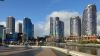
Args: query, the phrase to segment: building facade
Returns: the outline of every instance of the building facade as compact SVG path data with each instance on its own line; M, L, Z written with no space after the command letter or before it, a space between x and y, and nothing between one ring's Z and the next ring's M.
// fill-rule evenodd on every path
M23 32L25 36L24 37L26 41L33 39L32 32L32 24L31 19L30 19L27 17L25 17L23 21Z
M16 35L17 35L16 39L20 44L23 40L23 35L22 31L23 27L22 28L22 23L19 22L17 25L18 26Z
M50 17L50 36L52 36L56 39L54 40L57 41L55 40L60 41L62 37L63 39L64 35L64 22L59 20L59 17Z
M18 23L18 33L22 33L22 23Z
M32 36L34 39L34 24L32 24Z
M4 40L6 35L5 34L5 29L4 31L5 27L2 25L0 25L0 41L1 43L3 38Z
M70 19L70 36L81 36L81 20L79 16L77 16Z
M4 41L8 42L15 41L16 40L15 31L15 18L13 16L9 16L7 17L6 28L6 40Z
M10 16L8 17L7 17L6 30L7 35L8 34L12 34L15 33L15 18L11 16Z
M50 17L50 35L53 36L53 17Z
M97 33L97 18L96 11L97 13L96 9L96 5L94 4L89 4L85 9L83 13L82 23L82 27L80 28L82 28L81 32L82 30L81 34L84 35L96 35Z

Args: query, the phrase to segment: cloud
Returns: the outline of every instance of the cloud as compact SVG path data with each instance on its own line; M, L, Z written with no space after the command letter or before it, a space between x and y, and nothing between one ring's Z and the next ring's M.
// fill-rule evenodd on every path
M73 12L63 11L56 11L52 12L52 13L48 15L46 22L45 24L44 22L44 31L46 35L48 35L50 31L50 17L59 17L61 21L65 22L64 23L64 30L65 34L64 35L66 36L70 34L69 31L70 33L69 29L70 31L70 18L75 16L79 16L81 15L77 12Z
M97 33L100 34L100 12L98 12L97 15Z
M50 29L50 17L60 17L60 21L61 19L64 23L64 30L65 36L69 35L70 33L70 18L76 16L80 16L80 18L83 18L81 16L82 15L77 12L73 11L74 12L62 11L55 11L53 12L47 16L47 17L46 21L42 24L40 25L43 26L43 30L42 30L44 34L45 35L49 35ZM97 33L100 34L100 12L98 12L97 15Z
M42 37L44 34L44 23L42 22L38 22L40 23L36 23L34 26L34 33L35 37L40 36Z
M52 12L49 16L50 18L50 16L54 17L58 17L57 16L63 19L70 18L70 17L79 16L79 13L78 12L74 12L62 11L56 11Z
M100 12L98 12L97 15L97 24L100 25Z
M97 29L97 33L100 34L100 26L98 24Z
M4 21L2 21L1 20L0 25L4 25L6 28L6 22Z

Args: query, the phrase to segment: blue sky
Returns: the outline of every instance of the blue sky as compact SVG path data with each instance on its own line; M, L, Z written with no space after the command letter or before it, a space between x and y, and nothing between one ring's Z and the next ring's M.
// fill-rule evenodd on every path
M6 0L4 2L0 2L0 21L5 21L7 16L13 16L17 19L15 20L23 20L24 17L28 17L33 20L31 21L34 23L36 23L42 21L44 21L47 15L49 15L51 12L56 11L64 10L65 11L76 11L80 13L81 15L83 11L87 4L92 3L91 1L93 0ZM97 6L97 10L100 11L100 0L94 0L93 1Z
M83 11L87 5L91 3L95 3L97 7L97 11L99 12L97 15L97 21L98 21L97 25L98 23L97 28L99 35L100 33L100 22L99 24L100 20L100 0L5 0L4 2L0 2L0 24L1 24L5 25L6 23L6 18L9 16L14 16L16 19L17 22L15 26L16 32L18 27L17 26L18 21L17 20L19 20L19 22L23 22L22 21L24 17L29 17L34 25L35 27L35 36L41 36L48 35L50 31L48 30L50 30L50 26L49 21L47 18L49 17L47 16L59 16L61 19L60 20L64 21L65 24L64 25L65 36L68 35L69 35L70 31L69 32L70 28L69 29L70 22L69 24L70 17L80 15L78 16L82 16Z

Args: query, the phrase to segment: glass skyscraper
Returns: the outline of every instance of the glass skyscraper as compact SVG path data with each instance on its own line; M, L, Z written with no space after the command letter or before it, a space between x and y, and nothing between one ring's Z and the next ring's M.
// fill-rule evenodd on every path
M73 36L81 36L81 20L79 16L75 16L77 17L72 17L70 20L70 35Z
M82 23L82 27L80 28L82 28L81 32L82 30L81 34L84 35L96 35L97 33L97 21L96 17L97 19L96 11L97 13L96 9L96 5L94 4L89 4L85 9L83 13Z
M57 41L61 41L59 40L64 37L64 22L60 21L59 18L59 17L50 17L50 36L53 36Z
M25 38L24 36L25 40L29 40L33 39L32 29L33 31L32 26L32 24L31 19L30 19L27 17L25 17L23 21L23 32L25 36Z

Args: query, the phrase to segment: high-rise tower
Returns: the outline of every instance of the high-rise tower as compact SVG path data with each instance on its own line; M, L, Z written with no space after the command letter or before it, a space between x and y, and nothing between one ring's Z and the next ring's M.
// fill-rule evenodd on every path
M6 29L7 33L6 31L7 34L11 34L15 33L15 18L11 16L7 17Z
M18 23L18 33L22 33L22 23Z
M32 24L31 19L30 19L26 17L25 17L23 21L23 32L25 36L26 41L27 40L31 40L32 38Z
M50 17L50 35L54 37L56 39L54 40L60 41L62 37L63 39L64 36L64 22L59 20L59 17Z
M77 16L70 19L70 35L73 36L81 36L81 20L79 16Z
M82 27L80 28L82 28L81 32L82 30L81 34L84 35L96 35L97 33L97 21L96 17L97 19L96 11L97 13L96 9L96 5L94 4L89 4L85 9L83 13L82 23Z

